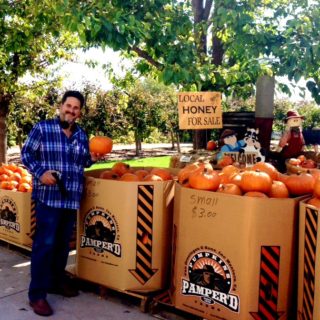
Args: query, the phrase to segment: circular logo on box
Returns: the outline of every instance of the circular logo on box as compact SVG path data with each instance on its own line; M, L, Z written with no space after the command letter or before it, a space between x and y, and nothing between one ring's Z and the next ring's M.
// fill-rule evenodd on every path
M209 305L217 303L235 312L239 312L239 299L238 295L232 294L233 277L232 268L225 258L213 251L208 250L196 249L188 258L186 264L185 278L182 279L182 295L189 296L197 296L205 303Z
M116 243L117 237L117 223L114 216L110 212L106 210L98 209L91 209L87 214L84 219L84 235L81 236L81 240L80 247L83 248L87 247L91 247L97 252L101 253L105 251L109 252L116 256L121 257L121 245L118 243Z
M20 232L20 225L17 221L17 207L15 201L11 198L7 196L5 196L1 198L0 203L0 226L4 226L8 229L12 229L18 232Z

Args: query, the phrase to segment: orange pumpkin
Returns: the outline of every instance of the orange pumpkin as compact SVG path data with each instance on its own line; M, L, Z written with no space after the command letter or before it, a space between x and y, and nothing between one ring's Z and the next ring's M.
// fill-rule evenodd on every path
M20 166L17 167L15 172L21 173L19 174L23 177L28 176L30 176L30 173L27 171L28 170Z
M239 171L239 172L234 174L229 177L229 183L232 183L238 185L240 188L241 184L242 176L244 172L245 171Z
M217 171L212 170L208 169L204 169L203 171L197 171L191 174L189 178L189 181L191 188L202 190L207 190L216 191L218 188L220 184L220 178L217 172Z
M236 167L233 165L228 165L224 167L223 167L221 171L223 173L230 177L230 176L239 172L240 172L240 169Z
M15 172L9 176L8 181L14 180L18 182L20 181L22 177L21 176L18 172Z
M217 192L222 193L224 193L234 195L242 195L242 192L239 186L235 184L229 183L225 183L227 184L220 184L218 189Z
M24 176L21 176L23 177L19 180L19 184L26 183L30 184L31 186L32 182L32 176L28 175Z
M197 170L203 170L199 167L198 163L191 163L193 164L189 164L185 167L181 169L178 173L178 180L180 184L184 185L189 182L188 181L190 175Z
M144 169L139 169L134 172L136 176L137 175L139 177L139 181L140 180L142 181L144 177L148 175L149 173L149 171Z
M219 167L224 167L228 165L230 165L234 162L231 156L225 155L220 159L219 158L218 162Z
M122 175L119 179L121 181L139 181L139 177L132 173L126 173Z
M313 191L314 196L320 198L320 179L319 177L315 179L315 181Z
M266 172L273 180L277 180L279 175L279 171L277 170L275 166L274 167L271 163L263 162L258 162L252 166L252 170L259 170L263 172Z
M96 136L92 138L91 138L89 142L89 148L90 152L97 153L103 155L104 155L111 152L112 151L113 141L109 137L103 136Z
M128 173L130 169L130 165L123 162L117 162L112 166L111 170L117 174L121 177L123 174Z
M287 187L283 182L274 180L276 181L273 181L270 192L268 194L269 197L274 198L288 198L289 196L289 192Z
M25 182L24 183L20 183L18 186L18 189L17 190L21 192L31 192L32 190L32 189L31 185Z
M314 197L310 199L307 201L307 204L314 206L319 209L320 209L320 199L316 197Z
M0 175L0 181L7 181L9 179L9 175L8 175L4 173Z
M100 175L99 178L103 179L112 180L117 180L119 177L119 175L111 170L107 170L103 171Z
M207 149L208 151L212 151L216 149L217 147L217 145L215 141L213 140L209 140L207 143Z
M150 174L153 174L161 177L163 181L172 180L172 178L173 178L171 173L168 169L164 168L152 168L150 172Z
M298 196L306 194L313 193L313 187L314 189L315 180L314 178L311 174L303 172L301 173L289 175L285 182L286 185L289 191L290 195L297 196Z
M11 181L1 181L0 186L1 189L12 190L16 190L17 186L18 186L18 182L13 180Z
M268 197L265 193L257 191L248 191L250 192L246 192L244 195L244 196L253 197L264 198L268 198Z
M145 176L142 181L163 181L161 177L154 174L149 174Z
M258 170L252 170L250 171L245 171L243 172L240 184L241 189L245 192L254 191L262 192L267 194L271 189L272 184L272 180L270 176L266 173Z

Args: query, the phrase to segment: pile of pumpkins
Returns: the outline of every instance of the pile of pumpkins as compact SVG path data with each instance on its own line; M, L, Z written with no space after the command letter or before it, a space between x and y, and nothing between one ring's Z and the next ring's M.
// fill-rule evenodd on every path
M2 164L0 167L0 189L23 192L32 192L32 177L30 173L22 166L17 164L12 163L10 164Z
M129 182L136 181L163 181L172 180L175 178L169 169L163 168L152 168L148 169L148 168L135 169L130 167L130 165L120 161L115 163L110 170L105 170L101 172L99 178L103 179L125 181Z
M178 176L178 182L185 187L224 193L235 195L256 197L269 198L284 198L295 197L313 193L314 197L310 200L311 204L320 206L320 170L316 169L311 172L304 172L287 175L279 172L271 163L263 162L259 162L248 168L240 168L229 163L220 170L214 170L210 163L200 162L196 162L188 165L179 171Z

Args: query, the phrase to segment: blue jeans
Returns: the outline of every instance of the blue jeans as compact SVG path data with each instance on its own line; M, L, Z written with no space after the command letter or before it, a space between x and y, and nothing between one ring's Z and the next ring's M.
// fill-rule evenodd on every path
M28 293L30 302L40 299L45 299L49 288L56 286L63 282L65 277L65 268L67 264L69 250L69 244L76 218L76 210L70 209L62 209L50 207L38 201L35 208L36 216L36 229L33 241L31 257L31 280Z

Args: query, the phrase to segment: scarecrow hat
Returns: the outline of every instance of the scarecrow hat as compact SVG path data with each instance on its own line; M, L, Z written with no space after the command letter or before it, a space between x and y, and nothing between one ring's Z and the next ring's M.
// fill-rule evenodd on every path
M294 118L298 118L305 119L305 117L304 116L300 116L298 112L294 110L289 110L287 113L287 118L286 116L285 121L286 123L289 119Z
M213 267L213 266L206 264L205 264L202 269L201 271L204 272L206 272L214 274L216 273Z
M220 140L223 141L223 139L224 139L230 136L237 135L237 133L233 130L229 129L225 129L222 133L220 137Z

